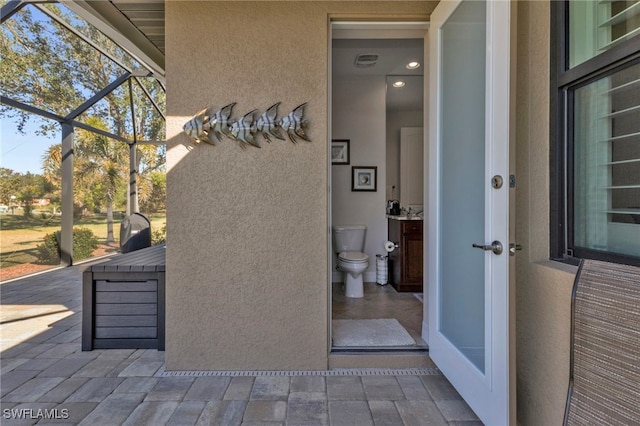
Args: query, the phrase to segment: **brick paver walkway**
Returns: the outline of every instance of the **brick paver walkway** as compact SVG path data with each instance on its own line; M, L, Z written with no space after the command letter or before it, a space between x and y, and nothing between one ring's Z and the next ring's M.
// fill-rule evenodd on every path
M207 425L278 425L470 425L482 424L445 378L439 374L420 375L302 376L213 377L204 375L174 376L164 374L164 352L153 350L107 350L81 351L81 272L77 266L1 284L0 341L1 360L0 403L2 425L60 424L103 425Z

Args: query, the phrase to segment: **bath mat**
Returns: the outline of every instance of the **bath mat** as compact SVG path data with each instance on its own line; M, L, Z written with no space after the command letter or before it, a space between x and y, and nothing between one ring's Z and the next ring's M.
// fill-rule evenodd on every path
M414 340L400 323L395 319L369 319L365 320L332 320L333 345L341 347L378 347L401 346L410 346L416 344Z

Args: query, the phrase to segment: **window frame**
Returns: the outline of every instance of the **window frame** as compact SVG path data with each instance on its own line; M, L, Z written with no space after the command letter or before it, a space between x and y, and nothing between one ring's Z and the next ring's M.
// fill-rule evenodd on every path
M569 48L568 43L569 21L569 0L550 2L551 11L550 28L550 137L550 259L577 265L582 258L586 258L640 266L640 257L594 250L585 248L569 249L570 243L573 239L573 138L574 126L572 121L573 113L573 94L575 90L619 70L640 62L640 35L635 36L569 69Z

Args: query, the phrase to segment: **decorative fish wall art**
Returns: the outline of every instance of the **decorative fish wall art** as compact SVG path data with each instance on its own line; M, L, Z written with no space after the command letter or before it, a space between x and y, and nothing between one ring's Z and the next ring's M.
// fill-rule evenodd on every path
M257 110L250 111L238 119L230 119L235 103L231 103L214 112L212 107L201 111L183 125L183 130L193 142L198 143L202 142L216 145L225 137L239 142L241 147L245 148L249 145L260 148L256 135L261 135L263 139L270 143L273 139L285 140L284 133L294 145L298 139L310 141L305 131L308 126L308 121L304 117L304 110L307 104L303 103L294 109L291 113L279 120L277 118L280 101L270 107L256 119Z

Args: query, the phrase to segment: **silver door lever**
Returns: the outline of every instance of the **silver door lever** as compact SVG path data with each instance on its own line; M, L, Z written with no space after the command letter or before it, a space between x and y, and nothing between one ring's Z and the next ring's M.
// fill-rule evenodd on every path
M486 245L474 243L471 245L475 248L479 248L485 251L492 251L494 254L499 255L503 253L503 247L500 241L494 240L491 245Z

